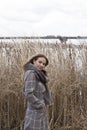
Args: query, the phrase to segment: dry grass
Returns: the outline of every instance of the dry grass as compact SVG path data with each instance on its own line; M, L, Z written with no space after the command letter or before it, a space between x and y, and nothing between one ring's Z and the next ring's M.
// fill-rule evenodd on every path
M30 57L38 53L42 53L46 55L49 59L50 65L49 63L49 67L46 68L49 76L49 86L52 92L52 93L54 104L50 109L49 107L50 123L51 129L66 130L87 130L87 77L87 46L83 44L78 46L76 46L72 44L68 45L60 44L39 43L41 42L35 43L27 42L25 41L20 44L14 43L4 43L0 44L0 89L1 93L0 98L0 130L22 130L24 117L26 108L26 101L23 94L23 79L24 75L23 68L22 68L25 62L29 60Z

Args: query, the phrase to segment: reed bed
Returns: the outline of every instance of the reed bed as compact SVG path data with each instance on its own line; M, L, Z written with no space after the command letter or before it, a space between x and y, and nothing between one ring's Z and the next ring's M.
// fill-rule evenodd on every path
M60 44L56 43L56 44L43 43L39 42L35 43L35 42L24 41L19 44L15 42L13 43L3 43L5 42L0 43L0 93L1 91L0 98L0 130L22 130L23 128L24 118L26 107L26 100L24 96L23 91L24 75L23 66L30 58L36 54L40 53L44 54L48 57L49 61L49 65L46 69L48 73L49 79L49 87L51 90L54 104L53 106L49 108L49 118L51 130L87 130L87 48L86 44L77 45L71 44Z

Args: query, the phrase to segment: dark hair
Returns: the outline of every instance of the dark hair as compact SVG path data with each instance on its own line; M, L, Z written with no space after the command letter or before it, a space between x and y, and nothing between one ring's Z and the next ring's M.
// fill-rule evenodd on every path
M38 58L42 57L46 59L46 65L45 65L46 67L49 63L48 59L45 55L41 54L38 54L34 56L23 66L25 72L27 70L28 66L31 62L32 65L34 60L36 61Z

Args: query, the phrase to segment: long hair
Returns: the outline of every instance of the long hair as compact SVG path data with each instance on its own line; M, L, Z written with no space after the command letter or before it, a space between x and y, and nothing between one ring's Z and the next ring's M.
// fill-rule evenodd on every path
M37 59L42 57L46 59L46 65L45 65L46 67L49 63L48 59L45 55L41 54L38 54L34 56L25 64L24 64L23 68L25 72L27 70L28 66L30 63L33 64L33 62L37 60Z

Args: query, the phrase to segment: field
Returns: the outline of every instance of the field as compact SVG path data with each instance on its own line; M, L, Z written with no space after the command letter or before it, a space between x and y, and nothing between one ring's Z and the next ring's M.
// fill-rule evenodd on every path
M23 93L23 89L24 75L23 66L30 58L36 54L40 53L44 54L48 57L49 61L49 65L46 69L48 73L49 79L49 88L51 89L53 98L54 104L53 106L49 108L49 119L51 130L87 130L87 45L83 43L83 44L76 45L69 43L71 44L46 43L36 42L38 43L27 41L26 40L21 42L21 44L14 42L13 43L9 42L10 43L2 42L0 44L0 97L0 130L22 130L23 128L24 117L26 108L26 100Z

